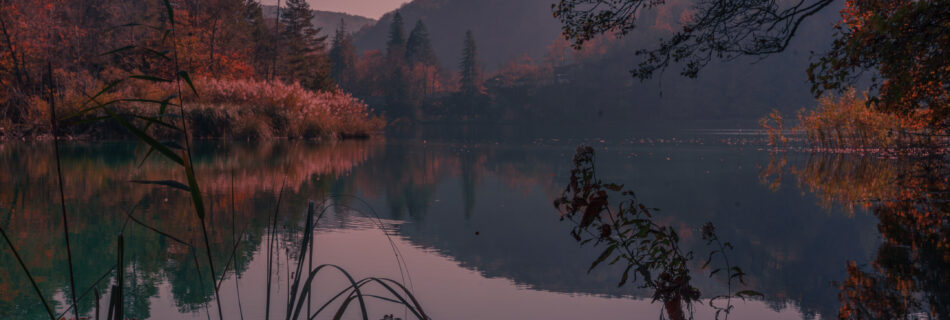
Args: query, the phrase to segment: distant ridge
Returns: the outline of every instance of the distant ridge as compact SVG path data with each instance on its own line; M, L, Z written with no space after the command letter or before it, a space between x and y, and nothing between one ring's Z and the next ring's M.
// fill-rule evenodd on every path
M314 14L313 25L322 29L322 34L331 36L338 27L341 19L345 22L347 29L350 33L354 33L366 26L370 26L376 23L375 19L346 13L326 11L317 10L313 10ZM270 5L262 5L264 16L272 20L276 13L276 6Z
M444 67L454 71L462 53L463 39L467 30L472 30L477 44L480 64L488 71L496 70L509 60L527 54L536 59L543 58L547 48L560 34L560 22L552 16L551 3L555 0L414 0L382 16L376 24L358 32L355 37L355 44L359 50L385 49L390 26L395 11L399 11L404 20L406 36L420 19L427 25L433 47Z

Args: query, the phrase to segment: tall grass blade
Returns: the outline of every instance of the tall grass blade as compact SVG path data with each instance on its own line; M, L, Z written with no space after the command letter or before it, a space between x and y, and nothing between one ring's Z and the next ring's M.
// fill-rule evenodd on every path
M368 320L368 314L362 294L360 290L360 286L346 270L336 265L330 264L324 264L317 267L311 271L307 279L303 284L301 298L310 294L314 279L319 272L325 268L331 268L337 270L344 275L349 282L353 292L351 295L355 295L358 299L363 318L364 320ZM300 301L288 301L289 304L296 303L296 308L292 317L288 316L288 319L297 319L303 304L303 299L297 299ZM326 302L329 304L333 300ZM345 306L341 308L345 310Z
M230 199L232 218L232 242L235 243L235 248L231 255L234 257L234 264L237 265L236 249L239 243L235 237L236 221L236 208L235 204L234 181L234 172L232 169L230 177L230 193L231 197ZM241 319L244 320L243 307L240 292L239 279L239 275L235 266L235 286L237 298L237 302ZM242 236L238 239L243 239L244 230L242 232ZM245 225L245 232L247 228Z
M28 279L33 287L38 297L41 301L43 305L51 320L57 320L51 309L48 303L44 297L35 280L31 274L11 241L7 235L2 227L0 227L0 233L11 250L18 263L26 275Z
M286 314L288 320L290 319L291 312L298 293L298 288L300 284L300 280L307 250L308 246L311 242L313 217L315 212L315 205L313 201L309 201L308 206L308 213L306 219L304 233L297 262L297 266L294 275L295 274L291 288L291 293L289 296ZM307 299L307 295L301 293L300 300Z
M169 20L172 25L174 25L174 13L173 8L169 0L163 0L163 2L165 6Z
M180 70L182 71L178 71L178 77L185 80L194 94L196 95L194 96L199 96L198 92L195 87L189 75L186 71Z
M266 290L265 317L265 320L269 320L270 314L272 280L273 258L273 245L276 232L277 219L284 189L285 180L281 186L275 208L274 214L272 218L272 225L268 233L269 235L268 242L267 255L268 263L267 267Z
M124 237L121 233L118 237L117 256L117 265L116 269L117 271L116 284L113 291L115 297L113 307L115 311L113 320L120 320L124 319Z
M94 288L95 306L95 320L100 320L100 303L101 297L98 288Z
M67 262L69 273L71 296L72 304L77 305L75 285L75 279L69 233L69 227L67 213L65 203L64 186L58 144L58 133L56 113L56 105L52 70L50 61L47 65L48 78L47 83L49 98L50 118L50 122L54 145L54 153L55 157L60 199L60 206L62 215L63 227L67 256ZM78 308L74 310L75 318L79 319Z
M188 186L181 183L177 181L171 180L130 180L129 182L140 184L145 184L158 185L165 186L170 188L182 190L190 193L190 189Z
M184 160L173 151L166 146L143 131L139 129L112 111L108 108L103 108L110 116L129 131L168 158L178 164L184 166Z

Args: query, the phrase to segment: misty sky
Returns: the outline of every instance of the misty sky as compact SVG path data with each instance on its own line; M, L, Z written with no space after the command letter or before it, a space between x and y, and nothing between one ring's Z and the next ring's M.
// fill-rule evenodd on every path
M410 0L307 0L313 9L317 10L343 12L351 14L363 16L375 19L379 18L384 14L397 8ZM275 5L278 0L261 0L261 4L271 5ZM281 0L282 5L286 0Z

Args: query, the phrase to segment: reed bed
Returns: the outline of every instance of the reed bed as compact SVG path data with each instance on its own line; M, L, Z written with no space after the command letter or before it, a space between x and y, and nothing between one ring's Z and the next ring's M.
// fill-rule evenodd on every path
M364 102L343 91L313 91L305 89L298 83L244 79L195 78L193 82L195 92L184 91L183 101L190 106L184 114L188 121L189 133L195 138L227 138L245 140L265 140L278 138L332 140L344 138L361 138L380 134L384 128L386 121ZM64 118L61 133L68 138L91 139L109 139L130 137L123 127L95 120L108 118L105 112L84 112L93 105L88 97L105 88L109 89L96 95L97 102L116 101L114 111L126 117L152 116L163 112L160 102L167 101L166 108L176 106L178 90L173 83L158 82L141 79L133 79L109 86L120 78L121 71L111 70L96 77L83 73L57 74L53 77L64 80L57 84L56 98L60 117ZM22 123L0 123L0 139L51 139L49 123L49 97L31 97L29 101L27 120ZM165 126L163 131L155 131L158 136L171 137L179 133ZM164 114L167 123L176 115Z
M828 95L821 97L814 109L801 109L796 116L797 123L789 124L778 111L774 110L759 121L760 127L766 131L770 146L774 148L791 147L813 152L842 153L928 153L945 142L943 130L935 129L926 122L930 118L929 111L918 111L908 114L889 113L878 110L868 99L866 94L860 94L853 88L838 96ZM791 142L800 142L799 145L789 146Z

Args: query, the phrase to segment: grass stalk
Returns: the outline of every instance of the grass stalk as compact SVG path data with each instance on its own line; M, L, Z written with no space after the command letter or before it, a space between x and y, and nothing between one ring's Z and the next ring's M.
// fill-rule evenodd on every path
M95 307L95 320L100 320L100 306L99 306L101 298L100 294L97 287L96 289L94 286Z
M231 199L230 199L232 219L232 243L235 243L234 251L231 253L234 258L234 265L238 264L236 253L237 244L239 243L235 237L236 221L236 208L235 204L234 181L234 173L232 169L230 180L230 191ZM235 288L237 296L237 302L241 319L244 320L243 307L240 294L239 275L235 266ZM242 232L241 240L243 238L244 231Z
M181 71L179 57L178 42L173 8L169 0L163 0L167 10L170 23L170 37L172 44L173 59L175 74L175 83L178 95L181 127L184 136L185 148L182 152L184 159L185 173L188 179L189 188L191 192L196 212L201 224L202 235L203 235L212 283L213 287L217 280L210 243L208 235L207 226L205 222L204 205L194 169L191 150L192 150L185 109L181 81L184 76L190 85L191 82L190 77L183 71ZM219 291L216 285L214 290L219 319L223 320L223 313ZM191 90L195 91L193 85Z
M32 285L38 297L41 301L43 305L45 310L48 314L51 320L57 320L51 309L48 303L44 297L35 280L31 274L17 251L11 241L2 227L0 227L0 233L11 250L18 263L26 275L28 279Z
M268 233L267 259L268 259L266 284L267 286L266 293L265 316L265 320L269 320L270 314L272 280L273 260L273 248L274 238L276 234L276 228L280 205L284 189L285 182L282 182L274 212L272 219L272 225Z
M57 124L56 112L55 93L51 64L48 60L47 67L47 72L48 76L47 80L48 96L50 112L50 117L51 133L53 137L54 149L59 191L60 203L63 225L63 230L65 241L67 256L67 262L69 273L71 296L72 304L77 305L75 285L75 279L72 259L68 220L65 202L64 187L58 143L59 138ZM74 308L74 318L79 319L78 308Z

